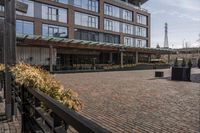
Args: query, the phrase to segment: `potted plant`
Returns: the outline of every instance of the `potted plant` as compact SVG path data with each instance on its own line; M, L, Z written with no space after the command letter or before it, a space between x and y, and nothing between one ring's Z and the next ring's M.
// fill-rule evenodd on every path
M188 63L188 67L191 68L192 68L193 65L191 59L189 59Z
M176 58L174 62L174 67L178 67L178 59Z
M186 62L184 58L182 61L182 67L186 67Z

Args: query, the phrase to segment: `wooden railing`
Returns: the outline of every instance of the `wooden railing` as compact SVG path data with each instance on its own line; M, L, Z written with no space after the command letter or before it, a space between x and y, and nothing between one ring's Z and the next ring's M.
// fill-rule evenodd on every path
M33 88L27 88L23 86L19 86L14 81L12 84L12 104L14 114L16 114L17 107L21 115L22 121L21 119L22 127L22 133L37 133L35 132L42 133L74 133L78 132L83 133L109 133L109 131L105 129L93 122L87 119L76 112L72 110L71 110L52 98L37 89ZM2 80L2 75L0 75L0 83L4 84L4 80Z

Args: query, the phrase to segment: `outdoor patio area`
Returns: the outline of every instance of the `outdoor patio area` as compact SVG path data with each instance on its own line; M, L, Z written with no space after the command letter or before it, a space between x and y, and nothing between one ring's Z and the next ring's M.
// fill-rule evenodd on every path
M60 80L64 84L66 88L71 88L79 92L79 94L84 103L84 108L80 113L86 117L115 133L140 133L151 132L156 133L160 132L173 133L198 133L200 130L200 92L200 69L192 69L192 82L184 82L170 81L170 70L164 69L164 78L154 78L155 70L132 71L110 72L88 73L64 74L56 74L56 78Z

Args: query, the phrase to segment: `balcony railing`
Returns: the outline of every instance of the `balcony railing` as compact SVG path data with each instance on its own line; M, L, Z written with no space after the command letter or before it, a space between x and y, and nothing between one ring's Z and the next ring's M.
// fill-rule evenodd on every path
M112 0L123 5L131 7L135 9L142 10L140 11L148 12L148 10L137 6L135 6L129 3L119 0Z
M18 109L21 115L22 119L21 121L22 125L22 133L26 133L29 132L33 133L37 132L44 133L63 133L70 132L77 133L75 132L86 133L109 133L109 131L105 129L77 113L69 109L57 101L35 88L26 88L22 86L17 85L14 81L12 84L12 105L13 109L12 110L12 114L16 114L16 109ZM0 87L4 89L4 75L1 71L0 74Z

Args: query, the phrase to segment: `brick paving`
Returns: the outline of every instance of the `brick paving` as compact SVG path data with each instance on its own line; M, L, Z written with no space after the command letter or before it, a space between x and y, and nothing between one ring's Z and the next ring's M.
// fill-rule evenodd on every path
M189 133L198 133L200 130L200 81L200 70L196 69L192 69L192 82L178 82L169 80L170 70L162 70L165 74L165 78L154 78L154 70L133 71L115 72L86 73L68 74L59 74L55 75L65 86L67 88L72 88L78 92L85 105L83 110L80 113L86 117L96 122L114 133Z

